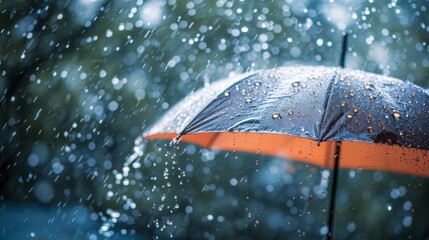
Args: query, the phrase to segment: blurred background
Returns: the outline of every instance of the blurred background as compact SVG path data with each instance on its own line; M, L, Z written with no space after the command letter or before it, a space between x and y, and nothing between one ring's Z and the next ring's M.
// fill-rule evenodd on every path
M185 239L320 238L327 233L328 182L329 170L267 156L207 150L184 142L172 147L165 141L145 142L138 138L141 132L186 95L217 80L242 72L296 64L338 66L343 33L350 33L346 67L391 76L429 88L429 1L351 1L345 0L309 1L295 0L261 1L226 0L208 1L199 0L121 1L83 0L34 1L0 1L0 239L133 239L166 238ZM429 181L423 178L373 171L341 170L334 235L339 238L408 238L429 239L428 207Z

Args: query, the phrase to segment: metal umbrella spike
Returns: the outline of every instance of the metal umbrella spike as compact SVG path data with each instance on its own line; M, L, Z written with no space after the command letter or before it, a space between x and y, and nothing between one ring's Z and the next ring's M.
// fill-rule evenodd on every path
M364 169L382 171L425 177L429 177L429 96L427 91L412 84L393 78L360 71L333 67L311 66L292 66L271 69L235 78L219 81L190 95L175 106L142 135L148 139L170 139L187 141L210 149L232 150L279 156L292 160L335 170L334 163L338 163L339 169Z

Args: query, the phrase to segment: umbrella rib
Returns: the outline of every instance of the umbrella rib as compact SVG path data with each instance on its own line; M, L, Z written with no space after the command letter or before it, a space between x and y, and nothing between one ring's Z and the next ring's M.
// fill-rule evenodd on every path
M215 132L214 135L210 140L207 145L208 148L212 148L213 143L216 141L220 134L220 132Z
M324 124L326 120L327 114L328 109L327 108L331 98L333 94L334 84L336 79L338 75L338 70L336 70L333 77L331 79L327 90L327 94L325 97L324 106L323 104L324 111L321 118L321 122L319 132L317 141L317 145L319 146L321 141L322 141L324 136L326 135L327 129L322 133L322 131L324 128Z

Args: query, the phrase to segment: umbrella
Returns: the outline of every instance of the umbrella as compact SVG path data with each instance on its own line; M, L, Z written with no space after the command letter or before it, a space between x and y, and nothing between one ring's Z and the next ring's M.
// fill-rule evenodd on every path
M336 184L337 168L378 170L425 177L429 177L429 129L427 125L429 118L429 95L425 90L414 85L397 79L356 70L319 66L290 66L271 69L219 81L188 96L165 114L160 120L146 131L143 136L148 139L173 139L173 143L182 140L200 145L207 148L251 152L278 156L334 170L332 188L329 227L329 236L332 236L332 224Z

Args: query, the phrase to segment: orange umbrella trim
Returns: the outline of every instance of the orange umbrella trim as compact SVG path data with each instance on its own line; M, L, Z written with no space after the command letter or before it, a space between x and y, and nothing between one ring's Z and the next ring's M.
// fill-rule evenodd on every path
M317 147L317 142L314 140L289 135L269 133L243 132L206 132L202 133L185 134L181 137L183 141L190 142L206 148L255 153L277 156L319 166L325 168L332 168L335 157L335 146L336 142L332 141L322 142ZM392 145L374 143L347 141L342 141L340 152L340 168L346 169L370 170L392 172L406 174L424 177L429 177L429 151ZM178 135L175 133L163 133L159 134L143 136L148 139L172 139Z

